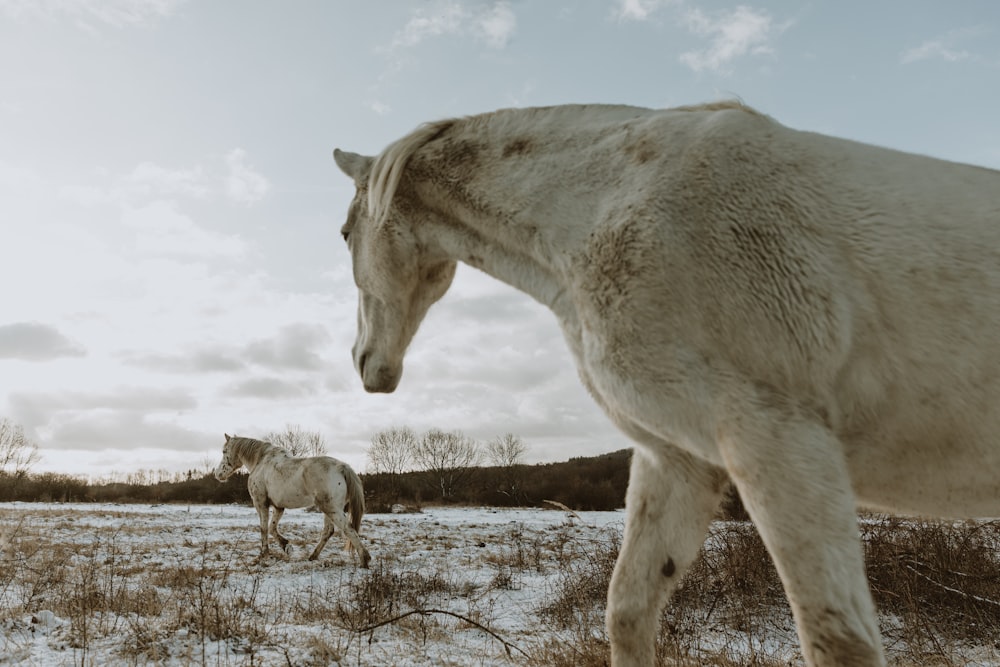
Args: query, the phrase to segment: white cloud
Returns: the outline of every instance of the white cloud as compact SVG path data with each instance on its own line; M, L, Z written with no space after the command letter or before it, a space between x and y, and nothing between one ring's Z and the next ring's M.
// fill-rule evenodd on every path
M676 0L618 0L615 16L621 20L631 20L642 21L647 20L650 16L661 8L674 3Z
M49 19L68 18L76 21L83 27L89 28L92 21L119 28L127 26L146 24L171 16L186 0L0 0L0 13L16 19L29 17Z
M416 46L429 39L450 35L471 35L483 41L491 48L502 49L507 45L516 27L516 15L508 1L491 2L484 7L470 10L453 0L434 3L430 8L415 10L408 22L394 37L388 51L395 51Z
M456 1L447 3L439 3L431 10L417 10L401 31L397 33L392 42L392 48L405 48L415 46L426 39L448 34L454 34L460 31L465 13L464 9Z
M776 26L768 12L741 5L734 10L717 12L710 15L699 9L693 9L686 12L683 23L692 33L712 38L707 49L684 52L679 60L697 72L705 70L722 71L734 60L743 56L764 54L773 52L770 42L773 37L787 29L789 24Z
M165 167L149 161L140 162L129 173L116 176L102 175L106 180L105 184L91 185L77 184L62 186L58 192L60 198L86 206L113 204L128 206L141 205L160 198L179 198L206 199L217 196L224 196L236 203L249 206L261 200L271 189L271 183L249 163L247 151L236 147L226 155L223 162L217 157L212 159L207 167L200 164L186 168ZM26 184L30 175L0 164L0 186L9 181L12 187L20 183Z
M131 173L121 179L120 186L126 188L133 196L169 196L180 195L201 198L205 197L209 192L204 169L199 166L189 169L181 169L173 170L162 167L147 161L136 166Z
M369 106L377 115L381 116L385 116L391 113L391 108L389 105L377 100L371 102Z
M973 54L966 50L957 48L955 44L959 39L960 33L952 32L944 36L923 42L920 46L906 50L900 55L901 64L909 64L925 60L939 59L948 62L957 62L973 58Z
M42 192L45 184L40 175L32 169L0 161L0 189L11 190L23 195L36 195Z
M199 227L193 220L177 210L173 202L161 200L139 207L126 207L122 213L122 222L136 231L135 248L143 254L157 256L239 257L246 253L247 247L243 240L236 236L226 235Z
M267 194L271 186L269 181L261 174L252 168L247 162L247 152L237 147L227 155L226 160L229 169L229 173L226 182L226 194L235 202L246 205L254 204Z
M31 361L45 361L61 357L80 357L86 354L84 349L66 337L55 327L34 322L21 322L0 326L0 359L17 359Z
M510 40L516 28L516 16L508 2L498 2L475 18L476 32L484 38L487 44L493 48L500 49L505 47Z

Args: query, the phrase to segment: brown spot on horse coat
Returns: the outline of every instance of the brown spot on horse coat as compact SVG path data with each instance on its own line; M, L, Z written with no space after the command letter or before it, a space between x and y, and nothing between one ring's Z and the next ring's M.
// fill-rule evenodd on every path
M533 151L533 144L530 139L521 137L508 142L504 146L502 152L502 157L507 158L516 155L524 155Z

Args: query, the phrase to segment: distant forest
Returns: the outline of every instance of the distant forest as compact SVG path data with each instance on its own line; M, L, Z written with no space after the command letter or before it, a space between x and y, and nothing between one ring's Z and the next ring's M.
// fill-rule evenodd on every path
M545 500L555 501L576 510L611 510L623 507L629 467L630 449L597 456L573 458L566 462L462 469L460 479L450 478L444 488L441 476L448 471L419 471L396 473L361 474L369 512L387 512L394 505L417 507L427 504L499 506L541 506ZM159 503L250 503L245 472L237 473L224 483L203 471L190 471L168 481L153 481L137 476L134 480L94 483L74 476L51 473L0 473L0 501Z

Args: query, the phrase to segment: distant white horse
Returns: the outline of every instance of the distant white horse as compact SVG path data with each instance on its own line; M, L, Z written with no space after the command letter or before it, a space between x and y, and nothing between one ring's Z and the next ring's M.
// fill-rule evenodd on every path
M652 665L658 613L696 555L728 481L734 482L775 563L793 609L805 659L811 666L878 666L885 662L859 540L855 504L899 512L964 517L1000 514L1000 173L790 129L738 103L662 110L609 106L570 106L502 111L426 124L373 157L335 151L335 160L358 186L343 229L360 295L354 362L368 392L392 392L399 382L405 350L429 307L447 291L460 260L526 292L555 312L588 391L619 428L635 440L623 543L608 595L607 622L614 665Z
M222 460L213 472L218 481L224 481L243 465L249 470L248 490L260 520L261 544L261 559L269 553L269 529L277 539L283 551L287 552L289 542L277 529L284 510L315 506L325 514L324 529L318 544L311 554L309 560L317 558L336 528L340 529L347 539L347 545L360 555L363 567L368 568L370 554L362 544L358 533L365 508L363 489L360 479L349 465L332 457L324 456L301 458L293 457L283 448L256 439L225 435ZM351 519L349 523L344 508L349 508ZM275 511L269 524L270 507Z

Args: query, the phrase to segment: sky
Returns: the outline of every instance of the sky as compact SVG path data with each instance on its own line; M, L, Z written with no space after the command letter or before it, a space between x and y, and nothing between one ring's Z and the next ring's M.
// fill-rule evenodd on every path
M593 455L629 446L583 390L553 315L530 298L468 267L461 267L449 293L432 309L410 348L401 385L393 395L366 395L351 363L357 300L347 251L339 234L354 187L331 160L333 147L372 155L425 121L512 107L591 102L663 107L737 98L789 126L1000 169L1000 4L993 1L731 2L727 0L361 1L161 0L0 0L0 416L23 426L43 457L32 470L91 476L146 470L201 470L219 461L224 432L257 437L292 425L322 434L330 453L364 472L371 435L390 427L459 430L482 443L509 432L523 439L530 464Z

